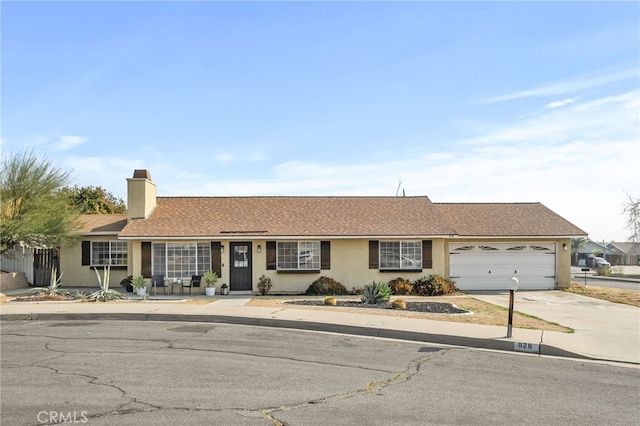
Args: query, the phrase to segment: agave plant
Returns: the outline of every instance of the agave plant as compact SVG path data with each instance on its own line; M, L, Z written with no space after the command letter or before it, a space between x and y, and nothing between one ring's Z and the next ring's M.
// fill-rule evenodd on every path
M387 283L381 282L372 282L371 284L367 284L364 288L363 292L363 296L361 298L362 303L369 304L377 304L384 303L388 302L392 293L392 290Z
M47 288L39 290L39 294L44 295L57 295L68 296L69 292L62 290L60 287L62 283L62 277L63 273L60 274L60 276L57 276L57 269L53 267L52 271L49 285Z
M109 300L124 299L125 297L121 292L116 291L109 288L110 270L110 266L104 266L103 277L101 277L96 268L95 270L99 283L100 289L92 293L88 296L88 300L105 302Z

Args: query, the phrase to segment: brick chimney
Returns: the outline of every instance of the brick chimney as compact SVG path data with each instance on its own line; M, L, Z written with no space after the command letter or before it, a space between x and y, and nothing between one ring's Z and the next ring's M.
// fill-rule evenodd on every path
M127 186L128 192L127 196L128 216L128 220L137 219L147 219L156 206L156 185L151 180L149 171L143 169L141 170L135 170L132 178L127 178Z

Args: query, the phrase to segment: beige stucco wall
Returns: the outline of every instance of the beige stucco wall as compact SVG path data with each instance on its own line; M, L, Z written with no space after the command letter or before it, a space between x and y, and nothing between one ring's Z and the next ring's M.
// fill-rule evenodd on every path
M362 288L373 280L387 282L394 278L401 277L413 280L426 275L435 274L445 275L444 263L443 240L433 240L433 268L411 273L391 272L382 273L374 269L369 269L368 249L369 239L344 239L331 241L331 269L310 273L279 273L275 270L266 270L266 240L243 240L252 243L252 280L253 292L258 293L257 282L263 274L272 279L273 286L269 294L281 294L304 293L311 283L323 275L334 279L341 283L350 291L353 287ZM134 240L129 242L129 275L138 275L141 270L141 241ZM218 295L223 284L229 285L230 269L230 259L229 240L219 240L224 249L222 256L222 274L216 285ZM169 241L156 241L157 242L176 242L175 240ZM262 249L258 254L258 245Z
M82 240L97 241L102 241L117 240L116 235L110 236L94 236L81 238L72 247L64 247L60 249L60 272L63 273L62 278L62 285L65 287L99 287L99 281L93 268L82 265ZM112 270L110 272L110 286L118 291L122 288L119 284L121 280L127 276L127 270ZM101 278L103 277L103 268L98 268ZM131 253L128 253L129 261L131 260Z
M266 270L266 240L252 240L252 283L254 292L258 294L257 283L262 274L272 279L273 286L270 294L304 293L311 283L321 276L326 276L334 279L341 283L349 290L355 287L360 289L372 281L382 281L387 282L394 278L401 277L411 280L432 274L449 276L449 261L448 251L450 242L477 242L479 239L433 239L433 269L425 269L421 272L381 272L375 269L369 269L368 248L369 239L340 239L331 241L331 269L312 273L279 273L275 270ZM64 273L63 280L64 286L81 286L98 287L98 282L95 273L90 267L81 265L81 240L72 247L61 249L60 268ZM571 253L562 249L564 243L570 248L570 239L545 240L534 240L529 239L517 241L530 242L557 242L556 261L558 289L568 287L571 281L570 267ZM129 241L128 271L112 270L110 284L114 287L119 287L119 282L128 275L136 275L141 273L141 240ZM229 240L221 240L224 251L222 255L222 274L216 286L219 294L222 283L229 285L230 263ZM95 236L91 240L107 240L116 238L107 236ZM514 239L491 239L495 242L510 242ZM256 252L259 245L262 252Z
M350 291L355 287L361 289L367 284L373 281L381 281L386 282L399 277L413 280L426 275L436 274L444 275L444 265L443 240L433 240L433 269L425 269L420 272L381 272L376 269L369 269L369 239L340 239L331 241L331 269L323 270L318 273L284 273L273 270L266 270L266 240L253 240L253 291L258 293L257 284L259 277L263 274L271 279L273 286L269 294L304 293L311 283L322 276L327 276L341 283ZM229 272L227 267L223 272L227 278L220 281L228 283ZM261 245L262 253L257 253L257 245ZM227 241L223 244L228 246Z
M557 239L557 258L556 262L557 274L557 285L560 289L569 287L571 282L571 238ZM567 250L563 249L567 246Z
M127 197L128 203L128 208L127 213L129 219L134 219L147 218L156 206L156 184L145 178L127 178L127 187L128 193Z

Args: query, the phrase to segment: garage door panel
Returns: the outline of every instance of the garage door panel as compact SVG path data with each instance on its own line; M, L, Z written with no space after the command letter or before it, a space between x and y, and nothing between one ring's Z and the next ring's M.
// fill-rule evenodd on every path
M507 290L513 276L519 278L519 289L554 289L556 284L555 245L548 243L479 243L467 244L450 244L450 276L456 281L456 285L462 290Z

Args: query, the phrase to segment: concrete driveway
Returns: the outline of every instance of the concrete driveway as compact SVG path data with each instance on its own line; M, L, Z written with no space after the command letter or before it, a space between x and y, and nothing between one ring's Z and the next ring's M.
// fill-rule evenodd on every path
M514 310L534 316L575 329L574 335L564 335L560 333L544 333L542 340L548 344L557 344L566 349L578 353L582 353L582 348L590 348L590 356L609 358L613 355L615 359L631 362L640 363L640 308L586 297L561 291L518 291L515 295ZM474 297L492 304L508 307L509 292L488 294L473 294Z

